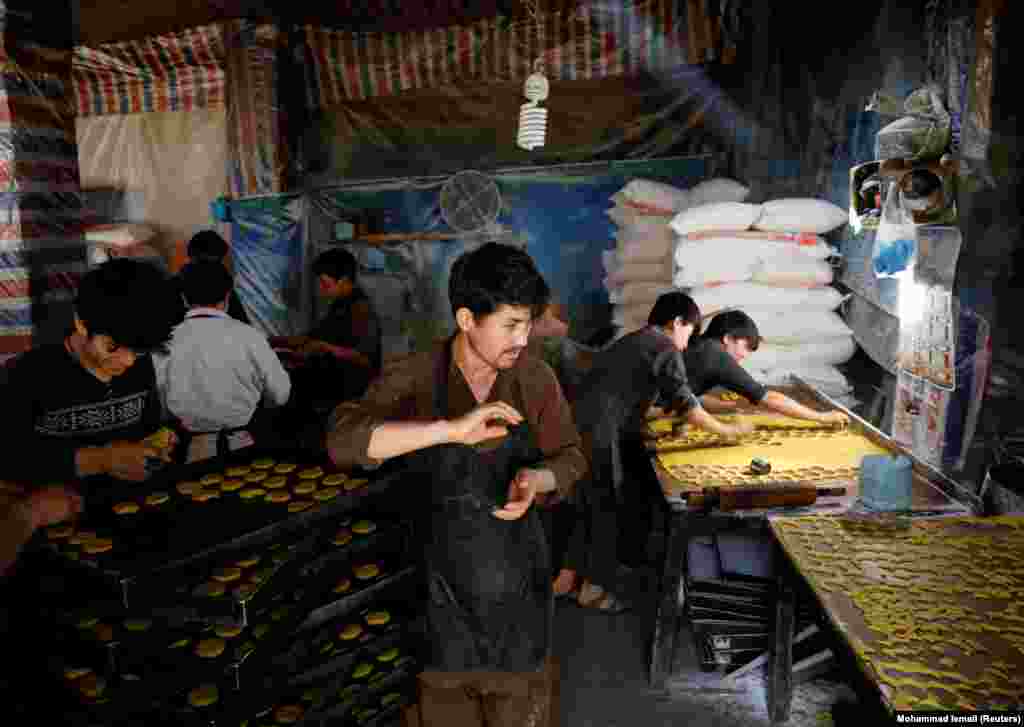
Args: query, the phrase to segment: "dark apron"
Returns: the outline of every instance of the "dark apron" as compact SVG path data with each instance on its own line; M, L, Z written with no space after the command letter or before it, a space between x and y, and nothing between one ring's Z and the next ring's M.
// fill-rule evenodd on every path
M496 447L484 449L463 445L438 445L413 454L414 469L429 481L428 507L423 508L424 552L429 589L428 620L433 650L431 670L458 672L483 670L513 672L537 671L548 654L553 606L548 548L540 520L533 507L518 521L502 521L491 514L505 504L508 488L518 469L536 464L543 457L527 424L512 428ZM448 418L448 379L451 351L450 341L435 370L434 416Z

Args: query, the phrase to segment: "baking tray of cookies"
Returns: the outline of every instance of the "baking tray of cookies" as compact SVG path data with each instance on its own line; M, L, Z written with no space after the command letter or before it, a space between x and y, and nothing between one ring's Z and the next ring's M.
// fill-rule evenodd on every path
M323 724L337 726L381 724L399 711L406 704L411 703L414 692L415 675L420 671L419 662L409 654L399 654L396 658L391 650L378 655L375 660L359 662L348 675L347 683L339 690L340 702L319 714Z
M285 533L315 529L328 520L354 510L372 498L388 491L393 479L388 476L365 480L353 477L360 487L346 492L343 487L318 486L302 504L313 503L300 512L288 512L289 502L266 502L267 493L254 498L242 494L246 489L215 494L204 491L198 494L202 501L195 502L197 492L187 487L159 505L140 507L138 511L119 516L109 507L97 514L93 512L75 528L62 525L50 529L41 537L48 540L49 547L67 560L101 577L127 607L127 586L131 581L149 577L161 577L199 561L251 547L258 547ZM319 477L299 480L278 490L294 490L296 486L329 482L330 474Z

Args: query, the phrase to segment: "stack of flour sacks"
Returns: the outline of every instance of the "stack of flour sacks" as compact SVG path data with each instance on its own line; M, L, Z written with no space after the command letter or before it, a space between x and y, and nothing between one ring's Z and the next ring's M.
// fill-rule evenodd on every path
M745 360L742 365L764 384L781 384L793 373L833 396L846 396L852 389L835 366L849 360L857 349L850 329L837 312L843 298L832 285L834 249L820 236L846 223L849 214L829 201L805 198L780 199L760 204L745 203L749 189L729 179L713 179L686 190L647 180L634 180L612 198L616 205L608 213L617 227L617 249L605 253L606 284L613 307L613 320L621 335L646 325L647 315L660 293L682 288L694 298L707 322L717 312L732 309L744 310L756 323L763 339L759 349Z

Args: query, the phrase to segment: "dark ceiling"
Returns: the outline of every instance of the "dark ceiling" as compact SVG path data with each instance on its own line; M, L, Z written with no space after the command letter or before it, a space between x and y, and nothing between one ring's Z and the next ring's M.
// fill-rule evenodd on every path
M315 2L310 0L215 0L204 2L200 0L153 0L82 0L77 4L78 44L93 46L108 42L143 38L228 19L241 18L285 22L307 22L329 27L369 30L397 31L446 26L498 15L519 15L525 12L523 0L339 0ZM547 11L575 5L580 0L539 0L537 5Z

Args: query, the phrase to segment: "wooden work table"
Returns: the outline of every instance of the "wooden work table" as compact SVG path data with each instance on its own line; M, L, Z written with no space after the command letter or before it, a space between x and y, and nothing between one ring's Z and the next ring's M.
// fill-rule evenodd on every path
M779 516L818 515L836 515L848 512L857 503L859 484L856 479L828 483L832 487L844 487L845 494L818 498L813 505L802 507L752 509L727 512L688 506L687 495L694 490L684 486L660 464L656 455L652 454L653 465L661 486L666 524L666 536L659 602L651 651L650 682L653 687L662 688L671 671L686 599L686 563L688 546L692 538L740 529L767 532L771 520ZM961 490L960 486L911 456L914 461L912 512L919 517L969 514L974 503L965 505L972 495ZM896 454L909 454L876 429L807 385L797 381L794 386L783 389L788 395L819 410L840 409L851 415L851 426L883 448ZM780 667L776 660L772 666Z

